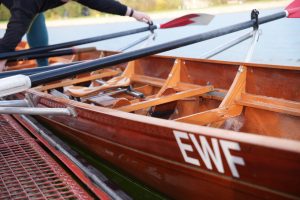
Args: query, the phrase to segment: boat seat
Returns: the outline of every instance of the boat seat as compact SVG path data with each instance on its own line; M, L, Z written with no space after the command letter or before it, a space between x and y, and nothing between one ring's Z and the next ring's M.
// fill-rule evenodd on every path
M102 94L104 95L93 97L86 99L87 102L96 104L97 105L104 107L118 108L118 107L130 105L130 101L125 98L115 98L108 95Z
M184 91L178 92L174 94L158 97L154 97L146 101L137 102L137 103L127 106L120 107L119 110L121 110L127 112L131 112L147 108L163 104L179 100L185 98L203 95L204 94L213 91L213 86L198 86L200 87Z
M67 93L75 97L82 97L97 93L101 92L99 91L104 91L104 90L117 88L122 87L126 87L130 85L130 79L126 77L119 76L111 79L102 85L101 86L93 87L92 87L72 86L67 89Z
M169 119L171 115L175 112L177 104L177 101L171 101L166 103L157 105L150 108L149 111L148 115L152 116L153 117L165 119ZM167 88L162 94L162 96L171 95L176 94L176 90L172 88Z

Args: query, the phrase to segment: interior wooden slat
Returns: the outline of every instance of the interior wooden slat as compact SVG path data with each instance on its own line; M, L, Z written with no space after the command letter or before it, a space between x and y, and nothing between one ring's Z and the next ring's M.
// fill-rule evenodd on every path
M241 105L260 109L282 113L296 116L300 116L300 102L292 101L281 99L256 95L246 93L242 93L241 99L237 100L237 104Z

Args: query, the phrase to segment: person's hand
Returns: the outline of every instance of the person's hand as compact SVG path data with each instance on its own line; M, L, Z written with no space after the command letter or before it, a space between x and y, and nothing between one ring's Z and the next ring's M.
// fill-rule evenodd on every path
M152 23L152 21L150 17L146 14L142 12L134 10L133 13L132 17L136 19L138 21L144 22L150 24Z
M4 71L6 66L5 63L6 65L6 60L0 60L0 72Z
M137 21L146 22L144 23L152 24L152 21L150 17L145 13L138 11L137 11L133 9L128 7L127 10L126 14L127 16L135 18Z

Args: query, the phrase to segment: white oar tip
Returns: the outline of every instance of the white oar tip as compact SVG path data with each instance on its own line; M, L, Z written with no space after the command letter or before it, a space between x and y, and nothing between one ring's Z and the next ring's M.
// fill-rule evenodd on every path
M1 79L0 80L0 97L18 93L26 90L30 88L31 86L31 81L29 77L24 75L17 75L9 77Z

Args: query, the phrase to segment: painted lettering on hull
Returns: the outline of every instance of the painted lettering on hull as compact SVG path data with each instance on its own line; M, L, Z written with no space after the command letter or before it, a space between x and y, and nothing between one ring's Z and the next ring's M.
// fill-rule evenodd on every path
M173 131L177 143L184 159L187 163L201 167L203 164L208 170L213 170L213 165L219 173L225 173L224 165L227 165L233 177L239 178L239 173L236 166L237 165L245 166L245 160L241 157L235 156L231 154L231 151L240 151L240 145L236 142L229 141L215 138L211 138L209 143L207 137L200 135L178 131ZM189 152L197 152L197 157L193 157L189 155L188 156ZM226 162L223 162L222 158L221 153L224 155Z

